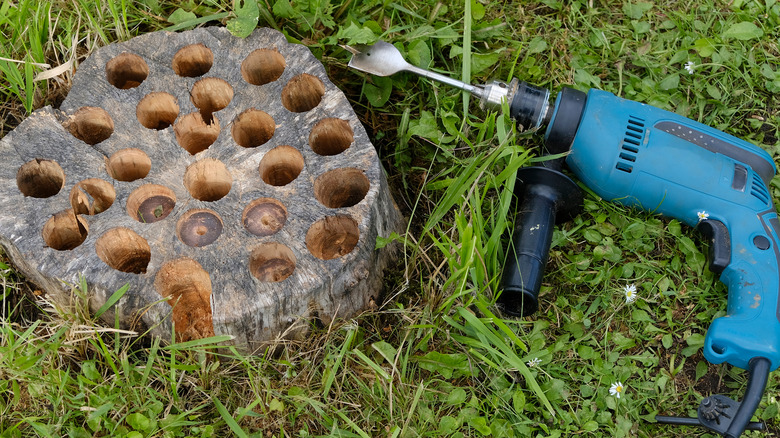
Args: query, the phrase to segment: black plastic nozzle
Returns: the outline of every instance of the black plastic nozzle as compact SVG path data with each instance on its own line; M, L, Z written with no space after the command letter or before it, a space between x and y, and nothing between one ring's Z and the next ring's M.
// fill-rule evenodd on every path
M512 237L511 246L508 251L501 282L501 294L496 302L503 313L513 317L528 316L538 309L538 297L550 248L556 218L562 221L568 220L579 212L583 197L581 189L568 177L556 169L543 167L531 167L518 170L515 194L520 206L517 212L518 216Z

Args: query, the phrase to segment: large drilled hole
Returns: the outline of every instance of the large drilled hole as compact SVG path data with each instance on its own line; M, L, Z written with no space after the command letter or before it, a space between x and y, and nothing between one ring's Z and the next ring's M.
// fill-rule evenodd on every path
M214 58L213 52L207 47L201 43L186 46L177 51L172 60L172 68L177 75L184 77L198 77L208 72L211 68L213 64Z
M105 69L107 81L116 88L123 89L128 89L137 87L146 79L149 73L149 68L146 62L140 56L130 53L123 53L118 55L106 63Z
M88 229L86 221L75 213L70 209L55 214L46 222L42 230L42 237L46 246L59 251L71 250L82 244L87 237L88 233Z
M197 261L184 257L165 263L160 269L155 277L154 286L162 297L168 298L167 302L173 307L172 316L176 334L176 341L181 342L214 336L211 306L211 300L212 286L210 276Z
M195 107L199 109L203 116L203 120L210 121L213 113L225 108L231 101L234 95L233 89L228 82L222 79L210 77L199 80L193 86L191 93L191 100Z
M127 214L137 221L144 223L153 223L164 219L170 214L174 207L176 202L176 198L174 192L170 189L161 185L147 184L138 188L131 193L127 202Z
M260 146L272 138L275 131L275 123L272 117L263 111L255 109L248 109L237 116L233 122L233 126L231 130L232 135L237 144L243 147L248 148Z
M215 201L221 199L229 193L232 185L232 176L224 164L219 160L212 158L206 158L190 165L185 172L184 179L184 185L193 197L202 201Z
M148 94L138 103L136 111L137 118L142 125L150 129L162 130L172 125L178 116L179 108L176 98L170 94L165 92L154 92Z
M217 213L209 209L195 209L187 212L181 217L177 224L177 234L182 242L189 246L196 247L200 247L208 245L214 242L221 234L223 230L223 224L221 219Z
M129 182L144 178L147 176L151 168L151 160L146 153L139 149L135 148L126 148L116 152L108 159L107 166L108 172L111 177L119 181Z
M304 166L304 162L303 157L297 149L287 145L283 145L275 148L266 153L260 163L259 168L259 172L264 182L273 186L283 186L288 184L298 177Z
M72 135L90 145L94 145L108 139L114 131L114 124L112 118L104 109L96 107L82 107L75 112L63 125Z
M24 164L18 169L16 178L18 188L23 195L38 198L47 198L55 195L63 188L65 181L65 173L59 164L53 160L39 159L34 159Z
M208 124L199 112L187 114L174 124L174 134L180 146L191 154L194 155L205 150L213 144L219 136L220 128L219 121L215 116L211 116Z
M335 118L328 118L320 121L313 127L309 136L309 143L313 151L319 155L330 156L340 154L350 147L354 139L353 131L346 120Z
M285 58L277 51L270 49L257 49L249 54L241 64L241 72L245 81L251 84L260 86L277 80L282 74L286 66Z
M127 228L121 227L114 228L106 232L97 239L95 246L96 252L99 258L112 268L122 272L137 274L145 273L149 262L151 258L151 250L148 241L133 231Z
M287 218L287 210L281 202L271 198L261 198L253 201L245 208L242 217L242 221L243 225L247 231L254 235L261 236L266 236L274 234L281 230L285 225Z
M318 78L307 73L303 73L290 79L283 89L281 96L281 100L284 107L293 112L306 112L316 107L320 102L325 93L325 87L322 81Z
M95 178L89 178L78 183L71 189L69 199L74 212L78 214L93 215L98 214L108 209L113 203L116 197L116 192L111 184L101 179Z
M368 179L361 170L353 168L342 168L329 171L321 175L315 180L314 187L314 193L316 198L325 206L329 208L342 208L354 206L362 200L366 195L370 187L370 183Z
M268 282L279 282L289 277L294 272L296 265L296 258L291 249L283 244L273 242L263 244L254 248L250 255L249 264L249 268L252 275L261 281Z
M333 259L344 256L352 251L358 243L359 237L359 231L357 222L349 216L338 215L334 216L326 217L314 223L307 232L305 240L308 250L316 257L325 260Z

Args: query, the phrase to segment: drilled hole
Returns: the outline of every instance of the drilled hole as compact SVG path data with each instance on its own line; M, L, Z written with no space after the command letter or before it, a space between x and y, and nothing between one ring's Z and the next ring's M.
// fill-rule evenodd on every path
M205 150L213 144L219 136L220 130L219 120L214 116L211 116L209 123L204 120L201 113L195 112L187 115L179 119L174 126L174 133L179 145L193 155Z
M206 158L190 165L187 169L184 176L184 185L193 197L202 201L215 201L221 199L229 193L232 185L232 177L230 173L222 162L213 158Z
M281 100L284 107L293 112L306 112L316 107L320 102L325 93L325 87L322 81L316 77L306 73L303 73L290 79L283 89L281 96Z
M368 179L361 170L353 168L334 169L321 175L315 180L314 187L314 193L319 202L329 208L342 208L354 206L362 200L366 195L370 187L370 183Z
M170 189L161 185L147 184L138 188L131 193L127 202L127 214L137 221L144 223L153 223L164 219L170 214L174 207L176 202L176 198L174 192Z
M204 120L210 121L213 113L225 108L231 101L234 95L233 89L227 81L217 78L205 78L196 82L191 91L191 100L195 107L199 109L202 114Z
M177 75L184 77L198 77L208 72L213 65L214 57L213 52L207 47L201 43L186 46L177 51L172 60L172 68Z
M160 130L164 129L172 125L178 116L179 111L179 107L175 97L168 93L164 92L154 92L146 95L137 105L136 114L139 121L145 128Z
M270 150L262 159L259 166L259 171L262 178L267 184L274 186L284 186L295 180L303 169L304 165L303 157L299 151L291 146L283 145Z
M320 121L313 127L309 136L309 143L313 151L319 155L328 156L336 155L341 153L348 149L354 140L354 134L347 120L335 118L328 118Z
M270 49L257 49L249 54L241 64L241 72L245 81L251 84L260 86L277 80L282 74L286 66L285 58L277 51Z
M88 229L86 221L81 217L74 214L73 210L69 209L54 214L45 224L42 230L42 237L46 246L59 251L71 250L82 244L85 240L88 234Z
M118 151L111 155L107 164L108 172L112 178L120 181L129 182L144 178L147 176L151 168L151 160L146 153L136 148L127 148Z
M214 242L221 234L223 230L223 224L221 219L217 213L208 209L195 209L187 212L180 218L177 224L177 234L182 242L189 246L196 247L200 247L208 245Z
M154 283L156 289L162 297L168 298L167 303L172 306L172 317L175 329L177 342L181 342L214 336L211 306L212 285L209 275L197 261L186 257L170 261L164 264L157 273Z
M40 159L34 159L24 164L18 169L16 178L18 188L23 195L38 198L47 198L56 195L63 188L65 181L65 173L58 163L52 160Z
M260 245L253 249L250 255L249 264L249 268L252 275L261 281L268 282L279 282L284 280L290 276L294 272L296 265L296 258L290 248L282 244L273 242Z
M101 108L95 107L83 107L78 110L64 123L64 127L75 137L90 145L94 145L108 139L114 131L114 124L112 119L108 113Z
M122 53L107 62L105 68L107 81L116 88L123 89L128 89L138 87L148 76L149 72L149 68L146 62L140 56L129 53Z
M151 258L151 250L147 241L142 237L128 228L121 227L119 228L114 228L106 232L97 239L95 246L96 252L99 258L112 268L122 272L137 274L145 273L149 262Z
M275 130L275 123L272 117L263 111L255 109L248 109L237 116L233 123L232 135L237 144L243 147L248 148L260 146L271 139Z
M242 217L242 222L247 231L254 235L261 236L266 236L274 234L281 230L285 224L287 219L287 211L283 204L275 199L267 198L261 198L253 201L245 208Z
M77 214L93 215L98 214L108 209L113 203L116 197L116 192L111 184L101 179L95 178L90 178L80 182L73 187L70 192L69 198L73 211Z
M316 222L309 228L305 239L307 247L312 254L316 257L325 260L335 259L343 256L351 252L357 244L359 239L359 229L356 221L350 217L341 215L326 217Z

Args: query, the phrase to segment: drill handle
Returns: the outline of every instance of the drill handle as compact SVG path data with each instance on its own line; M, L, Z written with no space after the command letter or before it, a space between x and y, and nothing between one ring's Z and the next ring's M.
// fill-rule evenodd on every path
M516 193L521 193L516 198L521 202L504 268L501 283L502 292L496 303L504 314L515 317L532 315L538 308L538 297L551 244L556 219L567 220L579 211L583 197L581 189L569 178L559 171L545 167L531 167L520 169L517 174Z

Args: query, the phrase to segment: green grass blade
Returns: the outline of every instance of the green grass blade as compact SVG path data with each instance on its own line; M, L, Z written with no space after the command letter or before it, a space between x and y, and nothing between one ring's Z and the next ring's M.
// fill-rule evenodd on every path
M115 292L109 298L98 310L95 314L95 319L100 318L107 310L113 306L126 294L129 289L129 282L121 287ZM84 289L85 294L87 289Z
M248 436L244 430L240 427L236 421L230 414L222 403L217 398L213 398L213 402L222 418L226 423L230 429L237 437L242 438L248 438Z

